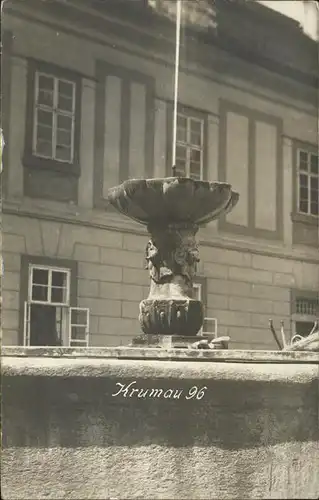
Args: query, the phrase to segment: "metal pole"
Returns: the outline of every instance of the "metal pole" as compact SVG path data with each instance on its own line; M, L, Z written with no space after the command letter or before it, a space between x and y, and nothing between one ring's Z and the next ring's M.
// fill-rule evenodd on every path
M177 6L176 4L177 9L176 16L176 34L175 57L175 70L174 93L174 100L173 123L173 138L172 157L172 161L173 171L175 174L176 164L176 153L177 131L177 123L178 101L178 95L179 73L179 69L180 47L180 39L181 17L181 0L177 0Z

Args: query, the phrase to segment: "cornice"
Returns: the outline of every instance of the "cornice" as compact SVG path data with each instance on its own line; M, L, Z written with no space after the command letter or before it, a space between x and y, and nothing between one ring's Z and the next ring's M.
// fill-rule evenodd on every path
M96 33L101 33L133 41L155 53L174 54L175 40L175 27L170 18L164 15L160 15L149 8L129 8L127 1L115 1L59 0L48 1L38 0L28 0L27 4L19 2L13 2L6 6L5 12L28 13L42 13L53 21L71 19L73 26L80 26L90 34L93 28ZM261 45L257 39L255 44L248 44L230 32L221 25L216 29L209 25L206 29L194 29L193 24L183 28L183 37L186 42L186 51L184 55L189 61L193 61L204 67L211 65L217 54L217 60L226 56L237 59L256 67L270 71L275 75L282 76L310 88L316 89L319 85L318 74L301 71L294 64L276 60L265 53L265 44L263 39ZM312 44L316 46L315 42L307 39L302 33L295 29L295 34L302 44ZM210 47L214 52L214 59L210 57ZM291 29L287 30L291 38ZM284 21L281 29L285 29Z
M3 225L5 230L5 215L11 215L39 220L44 220L50 222L58 222L66 224L119 232L147 237L148 234L145 228L139 224L112 211L106 210L104 213L99 210L87 210L77 206L71 205L52 203L52 207L46 202L39 201L38 203L26 201L20 202L11 202L7 200L3 202ZM199 245L232 250L242 252L249 252L253 254L280 258L318 265L319 261L319 253L314 249L307 249L303 251L302 249L284 247L281 242L273 242L271 243L249 238L239 240L237 236L228 235L216 232L212 224L202 227L199 234Z

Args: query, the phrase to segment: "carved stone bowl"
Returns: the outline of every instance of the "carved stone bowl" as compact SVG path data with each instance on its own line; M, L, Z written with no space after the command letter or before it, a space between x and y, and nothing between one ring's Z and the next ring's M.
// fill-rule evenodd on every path
M144 225L192 223L198 225L205 224L232 210L238 201L239 195L233 191L228 183L202 181L184 177L169 177L165 178L143 179L133 179L125 181L121 185L111 188L108 193L108 200L118 211Z

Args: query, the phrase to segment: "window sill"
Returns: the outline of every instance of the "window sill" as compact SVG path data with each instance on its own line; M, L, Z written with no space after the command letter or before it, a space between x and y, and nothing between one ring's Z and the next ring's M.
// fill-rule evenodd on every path
M55 160L44 158L39 157L31 155L24 155L22 162L24 167L37 170L49 170L57 172L66 176L73 176L77 177L80 176L80 166L78 162L71 163L61 162Z
M316 323L314 322L318 319L316 315L309 315L305 314L293 313L291 316L291 321L296 322L303 322Z
M313 226L319 226L319 217L317 216L310 215L298 213L294 212L295 213L291 213L291 218L293 222L299 222L305 224L307 224Z

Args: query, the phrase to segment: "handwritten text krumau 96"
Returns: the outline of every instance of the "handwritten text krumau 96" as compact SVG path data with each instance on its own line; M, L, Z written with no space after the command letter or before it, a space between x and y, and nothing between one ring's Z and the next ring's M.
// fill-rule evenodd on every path
M119 382L115 384L120 388L116 392L112 394L113 397L120 396L124 397L147 398L177 399L181 399L180 398L188 400L194 399L201 400L205 396L206 386L202 387L193 386L187 392L182 389L172 389L150 388L140 388L136 387L136 381L132 381L131 383L126 385Z

